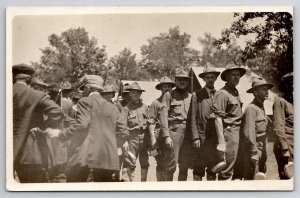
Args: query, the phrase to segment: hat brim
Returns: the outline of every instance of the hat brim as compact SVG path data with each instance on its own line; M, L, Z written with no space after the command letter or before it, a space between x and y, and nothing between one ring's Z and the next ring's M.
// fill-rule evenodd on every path
M128 88L127 90L131 91L132 90L140 91L141 92L145 92L145 90L140 89Z
M177 85L173 82L163 82L158 84L154 87L158 90L160 90L162 85L164 84L168 84L172 86L172 88L176 86Z
M208 72L200 73L198 76L203 79L205 76L205 75L210 74L215 74L217 78L219 76L221 72L214 71L212 72Z
M85 84L81 85L78 89L82 91L84 91L83 88L85 86L91 87L94 88L101 90L103 90L103 87L99 85L95 84Z
M251 88L246 91L248 93L253 93L254 90L259 87L264 87L265 86L269 89L273 88L274 86L274 85L269 83L265 83L265 84L258 85Z
M174 77L177 78L184 78L191 79L191 77L183 75L178 75Z
M224 70L221 74L221 79L226 82L227 81L226 78L227 73L234 70L239 70L242 78L243 74L244 76L246 72L246 69L242 68L232 68Z

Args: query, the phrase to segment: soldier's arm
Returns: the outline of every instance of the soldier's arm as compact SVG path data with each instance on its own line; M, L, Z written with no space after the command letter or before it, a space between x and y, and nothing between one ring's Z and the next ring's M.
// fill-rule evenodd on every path
M84 98L80 100L79 101L77 105L78 111L76 115L75 124L74 124L68 128L65 129L60 132L59 137L60 139L65 140L69 139L72 136L76 133L86 131L87 128L89 127L91 119L91 110L89 102L89 98Z
M251 151L251 156L256 156L258 152L257 146L256 143L255 123L256 114L253 108L247 108L245 111L243 118L243 120L241 132L244 135L247 146L249 145L250 153Z
M285 119L285 105L283 100L278 99L274 101L273 108L273 130L278 138L282 149L282 151L285 155L289 155L288 150L289 148L288 143L285 132L285 124L286 126Z
M125 143L129 135L129 133L127 123L127 115L124 109L120 111L116 109L116 111L119 111L118 115L116 131L117 142L117 146L120 147Z
M195 91L192 95L191 99L190 112L190 125L192 133L192 137L193 141L197 140L199 139L199 135L197 119L197 115L199 106L197 100L197 95Z
M162 107L159 114L159 119L161 124L161 128L162 136L164 137L168 137L170 136L169 132L168 119L168 113L170 108L171 94L168 92L164 94L162 101Z
M212 109L216 116L215 120L216 136L217 134L218 144L217 149L220 151L225 152L226 148L225 140L223 131L224 129L223 123L223 119L225 115L226 107L228 98L227 97L224 93L220 92L219 92L215 95L213 104Z

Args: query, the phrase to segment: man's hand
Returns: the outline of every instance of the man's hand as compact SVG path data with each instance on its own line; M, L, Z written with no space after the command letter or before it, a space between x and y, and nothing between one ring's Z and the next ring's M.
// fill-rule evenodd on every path
M255 165L258 161L258 155L256 154L257 155L252 155L250 159L251 163Z
M122 148L124 151L128 149L128 145L129 146L127 141L125 141L125 142L122 146Z
M166 137L165 140L165 144L168 149L172 149L173 147L173 142L171 138L170 137Z
M219 143L217 146L217 150L222 152L225 153L226 149L226 144L222 143Z
M60 129L47 128L46 127L45 132L50 138L58 138L61 131Z
M200 141L201 140L196 139L198 140L194 140L193 143L193 147L197 149L200 149L200 144L201 146Z

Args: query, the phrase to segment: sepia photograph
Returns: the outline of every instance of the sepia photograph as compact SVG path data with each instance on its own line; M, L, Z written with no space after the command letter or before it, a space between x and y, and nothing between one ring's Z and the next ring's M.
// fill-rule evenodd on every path
M121 7L8 7L6 15L6 182L8 191L198 191L245 190L252 191L265 190L290 191L294 189L294 127L293 6L191 6Z

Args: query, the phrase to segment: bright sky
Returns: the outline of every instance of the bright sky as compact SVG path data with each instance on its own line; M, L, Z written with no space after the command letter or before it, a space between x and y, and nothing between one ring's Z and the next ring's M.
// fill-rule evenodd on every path
M146 40L163 32L168 32L169 27L179 26L181 31L191 35L191 40L190 47L200 50L200 46L197 38L207 32L211 33L214 37L220 37L222 29L230 26L234 19L232 13L179 13L175 14L116 14L82 15L61 15L49 16L45 15L41 16L18 16L13 19L12 51L12 64L25 63L29 64L32 61L39 61L41 54L39 49L48 46L48 36L53 33L59 34L70 28L84 27L89 33L89 35L95 37L98 41L99 46L105 45L107 54L109 58L116 54L126 47L130 48L139 58L140 52L140 47L148 42Z

